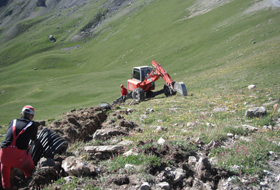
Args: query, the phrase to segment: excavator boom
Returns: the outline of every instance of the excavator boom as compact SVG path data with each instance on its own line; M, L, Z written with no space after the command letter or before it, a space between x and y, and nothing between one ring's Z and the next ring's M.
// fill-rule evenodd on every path
M166 83L170 89L172 91L180 93L183 96L187 96L187 90L183 82L175 83L177 82L173 81L169 74L163 68L160 64L153 60L152 63L155 69L157 74L161 77L163 78L163 79Z
M152 63L155 69L157 74L161 77L162 77L165 82L166 82L170 87L173 81L172 79L162 66L160 64L153 60Z

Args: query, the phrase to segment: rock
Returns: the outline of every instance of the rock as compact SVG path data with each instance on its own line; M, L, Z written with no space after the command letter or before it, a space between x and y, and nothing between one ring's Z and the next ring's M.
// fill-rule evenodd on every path
M167 190L171 189L170 188L170 185L166 182L162 182L157 185L162 189Z
M149 184L150 183L145 182L140 186L139 190L150 190L151 188Z
M188 160L188 164L191 165L196 165L197 161L196 157L192 156L189 156Z
M258 128L248 125L242 125L242 128L246 130L247 129L250 131L258 131Z
M218 148L219 144L217 141L213 140L208 144L204 146L209 149L214 149Z
M132 146L136 144L132 141L125 140L120 142L116 145L123 146Z
M134 168L134 165L130 164L125 164L125 167L123 168L129 169L130 168Z
M119 186L126 184L129 184L130 180L128 176L124 175L126 176L118 176L112 179L111 181L115 184Z
M249 85L248 88L249 90L255 88L257 86L253 85Z
M78 177L83 176L96 176L99 172L100 174L100 170L96 167L89 163L87 163L78 158L73 157L75 156L71 156L62 161L62 167L65 171L66 172L70 175Z
M265 104L261 105L265 107L275 104L274 107L276 104L275 103L279 102L277 101L270 101L272 102L264 103Z
M190 127L195 126L195 123L191 122L188 122L187 125L187 127Z
M129 113L131 113L137 110L134 109L127 109L128 114Z
M143 121L148 118L147 115L143 114L141 115L140 116L140 121Z
M157 142L159 145L164 145L166 141L161 137Z
M47 38L52 42L56 42L56 39L51 35Z
M275 99L273 97L269 97L269 101L274 101Z
M211 175L211 165L207 157L201 157L197 163L195 167L199 178L200 179L203 181L207 181L207 180Z
M36 6L38 7L42 6L40 7L46 7L45 1L47 0L37 0Z
M209 162L213 165L219 164L218 163L218 159L215 157L211 157L209 160Z
M150 113L155 111L152 109L154 108L147 108L146 111L150 112Z
M170 179L172 179L171 183L172 181L172 183L176 183L182 179L184 178L185 174L182 168L172 168L166 167L168 168L165 168L167 178Z
M252 139L247 137L241 136L239 139L243 141L250 142L252 142Z
M137 156L138 155L137 151L136 153L134 149L132 149L122 154L127 157L130 155L134 155Z
M233 138L231 137L235 136L231 133L227 133L227 137Z
M88 153L94 153L98 152L103 153L109 152L110 153L118 153L118 152L123 150L123 146L121 145L109 145L107 146L86 146L84 147L84 151Z
M224 112L228 109L227 108L226 106L221 106L223 107L218 107L213 109L213 112Z
M266 115L267 111L266 113L266 108L262 106L261 107L257 107L251 108L250 109L246 111L245 116L246 117L260 117Z
M235 135L234 137L236 140L240 138L240 135Z
M64 179L66 182L66 184L71 183L69 182L73 181L74 177L73 179L73 176L66 176L68 177L64 177Z
M40 167L51 166L55 166L55 163L53 159L49 158L44 158L44 157L40 159L38 163L39 168Z
M196 177L193 181L193 185L191 189L192 190L200 190L204 189L203 186L203 182L197 178Z
M116 136L122 135L126 136L129 134L125 132L117 129L106 128L108 129L100 129L96 130L96 131L93 136L93 139L102 140L106 139L110 139L111 137Z
M155 132L166 131L167 131L167 127L157 126L155 130Z

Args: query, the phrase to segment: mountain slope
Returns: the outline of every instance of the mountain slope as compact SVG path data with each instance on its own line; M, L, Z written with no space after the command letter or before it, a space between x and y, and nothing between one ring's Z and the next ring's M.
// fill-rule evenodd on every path
M36 120L52 118L75 107L90 107L104 101L111 102L120 94L119 84L125 84L130 75L131 70L134 66L151 65L152 60L159 62L168 72L175 81L183 81L190 94L209 93L223 93L236 89L241 89L249 84L254 83L264 87L273 87L278 84L280 66L279 61L279 20L280 12L277 0L273 1L238 0L188 1L179 0L173 1L164 0L112 1L76 0L70 1L45 1L46 6L37 6L39 1L32 0L28 1L6 1L0 5L1 13L0 38L1 42L0 49L0 105L1 125L5 125L14 117L18 117L18 112L24 104L32 104L36 109ZM164 82L160 79L156 84L158 89L162 88ZM57 41L53 43L47 38L52 34ZM12 10L12 15L7 14Z

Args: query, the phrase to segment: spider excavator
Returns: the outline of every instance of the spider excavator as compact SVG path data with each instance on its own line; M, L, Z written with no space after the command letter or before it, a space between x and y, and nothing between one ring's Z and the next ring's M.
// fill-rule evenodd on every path
M153 60L152 63L153 67L154 65L154 69L150 66L146 66L134 67L132 71L132 77L127 82L128 90L130 91L127 96L126 99L130 99L131 98L138 103L142 101L146 98L150 98L164 93L166 97L171 96L176 94L176 92L180 93L183 96L187 96L187 90L184 83L182 82L175 82L163 68L160 64ZM166 83L163 88L163 89L155 92L151 91L155 89L155 81L156 81L161 77ZM112 103L115 104L120 103L122 99L121 100L121 97L116 100Z

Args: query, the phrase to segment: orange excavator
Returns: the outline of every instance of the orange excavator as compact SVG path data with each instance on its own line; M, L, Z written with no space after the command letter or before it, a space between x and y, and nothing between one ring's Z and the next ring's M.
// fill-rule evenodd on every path
M182 82L175 82L163 68L160 64L155 61L151 61L154 67L154 69L150 66L133 67L132 76L127 82L128 90L130 91L127 96L126 99L133 98L136 102L140 102L144 100L146 98L154 97L163 93L167 96L165 97L171 96L176 94L176 92L180 93L183 96L187 96L187 90L184 83ZM165 82L163 89L159 91L155 92L151 91L155 89L155 81L157 81L161 76ZM122 100L119 98L112 103L114 104L118 103Z

